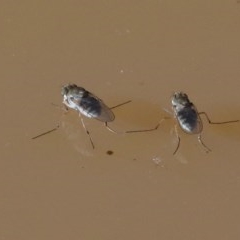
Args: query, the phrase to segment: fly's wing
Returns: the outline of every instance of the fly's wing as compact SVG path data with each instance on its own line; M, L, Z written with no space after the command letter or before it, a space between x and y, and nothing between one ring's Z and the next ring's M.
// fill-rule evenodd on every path
M193 110L196 114L196 123L195 127L192 132L194 134L198 134L202 132L203 126L202 121L197 109L194 104L192 104L192 108Z
M87 117L96 119L103 122L109 122L113 121L115 117L113 113L110 108L105 105L102 100L90 93L87 93L89 94L85 97L75 97L70 100L75 103L77 107L77 108L81 113Z
M175 112L178 122L183 131L184 131L189 134L197 134L201 132L203 127L201 119L195 106L192 103L191 107L186 107L181 110L177 112Z

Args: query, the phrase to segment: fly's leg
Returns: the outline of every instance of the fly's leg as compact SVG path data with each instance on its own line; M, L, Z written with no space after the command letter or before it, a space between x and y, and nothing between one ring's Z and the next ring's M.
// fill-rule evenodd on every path
M55 107L59 109L64 111L64 114L68 112L69 109L68 106L65 106L69 104L66 102L66 100L63 101L64 105L62 106L60 106L56 104L52 103L51 104Z
M178 141L177 147L176 148L173 154L174 155L176 154L180 146L180 142L181 140L178 133L177 126L176 124L175 126L175 131ZM198 135L198 140L201 145L202 145L206 152L207 153L211 151L212 150L208 147L207 147L206 143L205 145L203 141L202 142L201 134Z
M107 129L111 132L117 134L123 134L126 132L118 132L113 129L112 128L108 126L108 122L105 122L104 124ZM114 106L110 108L111 110L115 108L119 107L128 103L133 102L130 100L125 102L124 102L120 104Z
M203 142L201 138L201 134L198 135L198 140L199 142L204 148L206 152L207 153L211 151L211 149L206 146Z
M87 129L85 125L82 116L81 118L81 114L79 114L79 115L81 119L82 124L85 131L88 136L91 143L93 150L95 147L93 143L92 139L90 135L90 133Z
M181 140L179 136L177 128L177 124L176 123L174 127L175 131L175 132L178 142L177 141L177 146L174 152L173 153L174 156L177 152L180 146L180 142Z
M154 128L150 129L135 130L131 130L124 132L127 133L131 133L144 132L148 132L157 130L161 124L164 120L169 119L168 117L163 117L165 118L162 118Z
M40 134L34 137L31 138L34 139L35 139L39 137L43 136L52 132L58 129L59 127L59 125L56 126L56 127L50 130Z
M130 100L125 102L112 107L109 109L113 109L119 107L128 103L133 102Z
M199 115L204 115L206 118L209 124L224 124L233 123L240 122L240 120L232 120L228 121L216 122L212 122L208 116L206 112L199 112ZM203 142L201 138L201 135L198 135L198 140L204 148L205 148L206 152L210 152L212 150L206 146Z
M143 132L148 132L153 131L158 129L160 125L164 120L169 119L169 117L165 117L163 118L162 118L154 128L150 129L135 130L131 130L127 131L121 133L116 131L108 126L108 124L106 121L105 124L106 128L110 131L116 134L132 133ZM132 102L130 99L129 101L127 101L125 102L112 107L109 109L113 109L126 104Z
M115 131L115 130L108 126L108 122L106 122L104 123L106 128L111 132L117 134L124 134L125 132L122 133L120 132Z
M233 120L229 121L217 122L212 122L208 116L206 112L200 112L197 114L202 115L200 114L204 115L209 123L210 124L222 124L233 123L240 122L240 120Z

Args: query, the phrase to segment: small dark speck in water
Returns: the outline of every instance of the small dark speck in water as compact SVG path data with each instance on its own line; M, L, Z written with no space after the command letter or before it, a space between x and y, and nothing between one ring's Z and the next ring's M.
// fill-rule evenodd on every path
M113 155L114 152L112 150L108 150L106 153L109 155Z

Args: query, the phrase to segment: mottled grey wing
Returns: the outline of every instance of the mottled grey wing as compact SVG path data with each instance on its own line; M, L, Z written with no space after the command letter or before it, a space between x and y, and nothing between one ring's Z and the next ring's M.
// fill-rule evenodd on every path
M177 112L177 118L178 122L181 127L183 131L189 134L197 134L201 132L202 130L202 122L197 110L195 106L193 104L191 107L187 108L187 107L182 109L181 111Z
M78 106L79 111L84 115L90 118L94 118L100 121L105 122L109 122L113 121L115 117L114 114L109 107L104 104L102 100L93 95L93 94L90 93L86 96L88 97L80 97L82 98L75 97L71 100Z

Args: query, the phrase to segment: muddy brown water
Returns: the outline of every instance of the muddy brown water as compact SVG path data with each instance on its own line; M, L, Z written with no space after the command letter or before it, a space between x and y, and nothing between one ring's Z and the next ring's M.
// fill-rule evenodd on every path
M138 2L130 1L27 1L2 1L1 6L0 71L2 102L0 146L1 150L0 173L0 240L57 239L139 239L239 239L240 203L240 124L210 126L203 116L204 128L202 137L205 144L213 150L206 154L195 136L186 135L180 131L181 145L176 156L172 155L176 145L176 138L173 131L175 122L173 118L165 121L157 131L149 133L123 134L114 134L108 131L101 122L91 119L84 119L96 147L94 151L82 127L77 112L71 111L65 114L62 110L61 86L67 83L74 83L86 88L105 101L110 107L128 100L133 102L113 110L117 119L109 125L118 131L151 128L164 116L170 116L164 109L171 111L170 98L174 91L185 91L200 111L206 111L213 121L240 119L240 67L240 4L236 1L142 1ZM35 140L31 138L58 125L61 127L56 131Z

